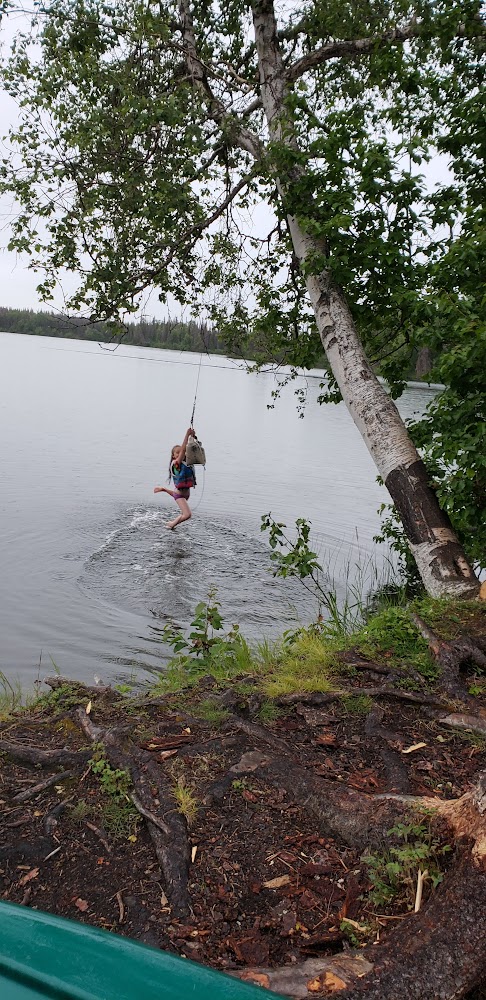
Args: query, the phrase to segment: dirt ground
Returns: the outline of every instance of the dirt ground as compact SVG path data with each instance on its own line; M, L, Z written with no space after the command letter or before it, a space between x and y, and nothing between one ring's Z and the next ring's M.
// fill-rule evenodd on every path
M215 682L208 676L182 701L179 694L133 704L111 690L101 692L63 685L31 709L12 715L0 728L0 898L91 924L227 971L287 965L311 956L335 955L381 940L402 922L411 920L417 893L417 866L403 858L396 887L387 899L386 864L393 861L387 839L372 849L376 867L366 859L369 851L328 833L308 807L306 791L260 776L258 764L263 754L282 754L310 777L373 796L388 793L455 799L467 792L486 762L486 739L478 733L444 724L445 711L435 704L398 697L362 695L384 685L373 670L360 669L347 683L351 697L327 701L309 696L276 705L273 720L252 716L252 695L225 694L226 714L210 722L197 719L198 703L215 696ZM134 808L121 777L106 763L100 743L90 743L75 717L81 706L102 732L120 730L139 754L138 767L150 760L171 790L173 810L185 817L190 857L188 882L189 912L176 920L146 820ZM422 868L433 870L425 882L422 899L426 900L455 857L446 832L429 834L427 814L411 820L412 831L400 833L398 846L404 848L420 839L429 852ZM35 762L39 752L59 750L59 759ZM476 715L484 719L484 693L478 687ZM379 894L373 872L386 882ZM35 786L51 778L53 783L36 791Z

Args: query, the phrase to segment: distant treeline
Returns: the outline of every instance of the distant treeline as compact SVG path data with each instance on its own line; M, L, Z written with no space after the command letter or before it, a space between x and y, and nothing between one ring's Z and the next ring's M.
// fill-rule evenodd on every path
M148 319L128 323L122 334L116 334L104 323L89 324L85 319L53 313L0 307L0 332L8 332L91 341L109 342L121 340L125 344L164 349L225 354L230 353L218 338L217 333L204 323ZM428 347L413 350L403 361L403 379L425 379L432 366L433 357ZM264 360L255 345L247 344L245 350L245 358ZM315 362L315 367L324 368L328 365L322 354ZM378 363L375 368L380 371Z
M122 335L116 335L103 323L89 324L81 318L71 317L60 314L0 307L0 331L54 337L106 342L115 339L127 344L158 348L172 349L197 352L203 350L213 353L224 353L224 349L215 332L206 325L195 322L144 320L128 323Z

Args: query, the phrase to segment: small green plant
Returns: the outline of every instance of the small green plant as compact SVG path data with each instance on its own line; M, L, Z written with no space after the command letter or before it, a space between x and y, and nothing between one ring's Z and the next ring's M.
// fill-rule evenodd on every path
M388 606L369 618L354 637L356 645L362 653L370 658L386 659L390 665L408 663L428 681L433 681L438 676L438 668L431 658L426 640L420 635L410 616L410 607ZM412 606L426 620L427 605L418 602Z
M456 738L460 739L464 742L481 750L486 751L486 735L468 730L457 729L454 734Z
M234 779L231 784L232 789L236 791L242 791L248 787L247 779L243 778L244 779Z
M413 597L424 592L423 584L414 559L411 553L404 530L396 509L393 504L383 503L378 510L378 514L382 515L381 532L374 537L375 542L385 544L398 556L398 575L407 597ZM383 485L382 477L377 477L378 482Z
M36 702L36 707L40 709L56 709L60 707L67 709L72 708L86 701L86 694L78 689L73 685L66 682L40 696Z
M381 854L373 852L362 855L362 860L367 866L369 879L372 885L368 898L374 907L380 908L402 899L410 909L413 905L419 868L435 889L443 877L440 867L440 861L447 852L451 850L450 845L443 845L431 835L430 829L425 822L412 822L408 824L398 824L388 831L388 835L402 841L401 846L392 846Z
M131 781L129 773L122 769L113 769L104 756L104 750L101 744L93 744L93 755L89 762L90 769L97 778L101 788L107 799L103 804L101 811L102 821L107 830L115 836L125 838L134 837L139 820L139 815L131 801L129 794L131 787Z
M70 810L70 817L74 823L81 823L92 813L92 807L84 799L80 799Z
M173 794L177 804L177 809L186 819L188 826L193 825L197 816L198 810L198 802L192 790L189 786L183 775L177 778L173 787Z
M127 771L120 769L113 769L105 757L102 749L95 745L93 755L89 762L90 769L98 778L102 789L106 794L116 799L128 799L128 794L131 787L131 780Z
M299 579L304 587L317 603L316 628L319 632L335 629L342 635L348 625L339 609L336 593L331 589L325 589L323 583L323 571L315 552L309 547L310 522L303 518L298 518L295 523L296 538L293 542L285 532L286 523L274 521L269 512L261 517L261 531L269 531L269 544L272 550L270 557L274 566L273 575L283 578L292 577ZM325 623L322 618L323 609L327 611L328 619ZM286 642L292 641L292 633L286 633Z
M248 672L252 667L251 656L247 643L241 635L237 624L233 624L229 631L224 632L224 623L220 610L220 604L216 596L217 592L215 588L210 588L207 603L201 602L196 606L188 635L180 628L168 622L162 631L162 638L174 651L177 656L176 662L172 666L174 677L178 667L186 675L197 677L209 671L215 676L224 678L232 676L236 673Z
M126 840L136 840L137 831L140 820L140 817L138 813L129 801L124 802L120 802L113 799L109 799L103 803L101 811L101 825L114 837Z
M301 629L290 644L283 647L279 656L275 660L272 671L267 673L263 681L263 688L268 697L272 699L299 691L317 691L328 692L336 688L335 676L339 671L336 666L336 641L316 635L314 631Z
M261 531L269 530L269 543L272 550L270 557L274 565L273 574L282 578L293 577L298 579L316 602L317 606L316 622L310 627L315 629L316 634L334 638L344 638L361 625L369 613L370 603L369 591L379 591L383 593L393 585L393 567L389 562L384 569L378 568L372 556L354 562L348 561L345 567L344 580L344 598L338 598L338 587L333 581L333 573L330 565L323 569L317 558L317 554L309 547L310 523L302 517L295 521L296 538L293 542L285 532L286 526L283 522L275 522L269 513L261 517ZM291 640L292 633L287 633L287 641Z
M468 690L468 694L475 696L480 696L483 692L483 685L475 683L476 684L471 684Z
M354 920L352 921L345 918L340 923L340 929L345 935L351 946L356 948L361 947L366 939L370 934L373 929L367 925L358 925Z

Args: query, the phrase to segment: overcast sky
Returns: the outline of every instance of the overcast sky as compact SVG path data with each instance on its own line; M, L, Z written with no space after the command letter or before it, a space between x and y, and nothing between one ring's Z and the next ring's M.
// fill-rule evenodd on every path
M0 245L0 305L22 308L38 308L39 300L35 289L40 277L27 269L27 258L8 251L7 246L10 234L10 225L15 209L11 198L4 196L0 199L0 216L1 222ZM4 93L0 91L0 135L4 136L16 120L16 107L13 101ZM5 146L2 141L1 155L5 157Z
M16 209L10 197L2 196L0 202L0 305L21 308L41 308L36 288L40 278L27 268L28 257L7 251L7 246L10 236L10 224ZM16 104L6 93L0 90L0 137L5 136L18 119ZM27 19L19 15L9 15L4 21L0 29L1 55L5 54L15 33L27 24ZM2 140L0 149L2 158L8 153L8 146ZM62 304L62 296L56 297L56 306L60 308Z

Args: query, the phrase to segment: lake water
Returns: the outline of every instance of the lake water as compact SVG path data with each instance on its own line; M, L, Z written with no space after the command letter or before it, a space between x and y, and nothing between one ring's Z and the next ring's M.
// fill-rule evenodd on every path
M239 363L216 356L202 358L195 423L206 450L208 465L192 495L193 519L170 533L164 524L178 509L169 497L153 494L153 485L165 485L170 448L181 440L190 418L200 359L198 355L121 346L114 352L92 343L0 333L0 453L2 486L0 500L0 670L27 685L52 670L51 657L63 674L85 680L123 678L135 671L159 670L168 656L159 632L167 620L186 625L196 604L216 585L225 618L240 625L246 637L275 636L294 623L312 620L316 607L298 582L276 580L271 576L268 543L260 531L260 516L267 512L291 526L299 515L311 519L313 545L342 595L347 566L383 560L384 553L372 543L379 524L377 508L389 495L377 485L375 467L343 404L318 406L318 372L308 378L308 402L304 419L299 419L291 387L271 410L274 374L248 374ZM434 390L411 387L398 404L405 417L423 410Z

